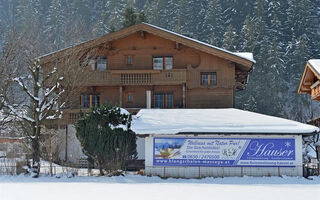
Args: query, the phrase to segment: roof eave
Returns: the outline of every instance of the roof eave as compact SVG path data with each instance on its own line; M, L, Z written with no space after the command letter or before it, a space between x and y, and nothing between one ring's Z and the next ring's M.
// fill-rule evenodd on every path
M146 133L142 134L137 133L137 135L151 135L155 136L162 135L212 135L210 134L215 135L287 135L291 136L295 135L312 136L317 134L320 133L316 131L312 132L301 132L297 133L287 132L273 132L269 133L263 132L180 132L172 134L173 133L153 133L150 131L152 133L145 134Z

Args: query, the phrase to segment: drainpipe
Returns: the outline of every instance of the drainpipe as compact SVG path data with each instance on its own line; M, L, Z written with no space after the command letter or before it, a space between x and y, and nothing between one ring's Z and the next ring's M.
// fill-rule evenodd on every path
M65 162L69 161L68 160L68 125L66 125L66 135L65 142L66 140L65 147Z
M146 107L147 109L151 109L151 92L152 91L148 90L146 92Z

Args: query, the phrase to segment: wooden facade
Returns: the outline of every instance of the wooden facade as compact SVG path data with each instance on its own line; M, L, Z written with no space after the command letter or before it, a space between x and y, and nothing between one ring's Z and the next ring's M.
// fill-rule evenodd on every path
M101 37L78 45L73 48L81 55L79 59L84 57L89 58L88 66L86 70L87 77L85 82L78 83L81 90L72 100L67 116L71 123L75 120L74 115L81 109L85 110L97 102L101 104L106 102L118 105L132 111L148 107L149 100L152 108L231 108L234 104L234 95L236 91L244 89L247 82L248 75L255 61L237 55L233 53L163 29L143 23ZM68 55L70 48L41 57L41 62L48 66L57 59ZM147 93L151 94L149 99Z

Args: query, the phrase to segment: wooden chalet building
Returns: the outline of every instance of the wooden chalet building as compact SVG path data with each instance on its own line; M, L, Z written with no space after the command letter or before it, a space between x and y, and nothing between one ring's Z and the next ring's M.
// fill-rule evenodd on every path
M90 76L81 86L82 90L74 98L66 117L73 122L75 118L75 113L89 108L94 105L99 105L106 102L120 106L134 112L142 108L229 108L234 106L234 95L236 91L245 89L247 83L248 75L252 68L254 61L251 53L234 53L202 42L146 23L141 23L103 36L60 51L54 52L39 58L44 66L73 51L83 52L89 58L87 71Z
M245 89L249 74L255 62L251 53L234 53L170 31L145 23L141 23L65 49L39 57L44 70L50 69L54 64L75 53L77 62L82 63L82 59L86 58L85 70L88 78L78 84L79 93L72 93L72 99L68 103L68 107L64 112L63 119L58 122L62 138L60 158L67 162L75 163L85 157L81 150L81 146L75 135L75 130L73 124L76 120L80 110L85 112L92 106L98 106L104 103L109 103L121 106L134 114L142 108L232 108L234 104L234 96L236 91ZM144 139L138 139L136 144L140 147L144 148ZM144 150L137 148L140 153Z

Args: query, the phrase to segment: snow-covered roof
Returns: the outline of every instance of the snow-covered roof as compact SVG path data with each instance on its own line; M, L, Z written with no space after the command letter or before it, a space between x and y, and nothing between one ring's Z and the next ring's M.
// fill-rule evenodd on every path
M255 63L257 61L254 60L253 53L247 52L235 52L234 54L238 55L238 56L246 59L251 61Z
M308 62L311 66L318 74L319 76L320 74L320 59L312 59L308 60Z
M138 112L136 116L134 116L132 124L132 130L139 134L165 134L190 133L233 133L237 134L242 133L289 134L311 134L319 131L319 128L314 126L301 123L294 121L276 117L261 114L232 108L228 108L226 109L143 109Z

